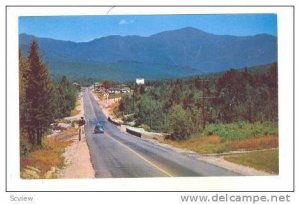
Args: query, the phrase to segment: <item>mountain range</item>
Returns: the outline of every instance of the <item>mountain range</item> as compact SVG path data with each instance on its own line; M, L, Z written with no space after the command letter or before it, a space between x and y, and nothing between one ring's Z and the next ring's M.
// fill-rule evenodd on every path
M88 42L78 42L66 41L40 37L24 34L19 34L19 42L20 50L24 53L28 52L31 41L35 39L38 43L45 62L47 63L51 73L59 75L65 74L72 78L81 77L90 77L100 79L108 79L121 81L134 79L138 77L142 76L148 79L158 79L189 76L197 74L225 71L231 68L241 68L247 66L251 66L271 63L277 60L277 37L267 34L260 34L252 36L215 35L192 27L187 27L181 29L162 32L147 37L139 36L124 36L114 35L98 38Z

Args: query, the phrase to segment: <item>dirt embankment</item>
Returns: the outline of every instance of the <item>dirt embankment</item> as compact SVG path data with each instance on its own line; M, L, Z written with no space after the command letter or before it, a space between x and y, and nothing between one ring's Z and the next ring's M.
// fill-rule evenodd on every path
M85 135L82 130L81 142L80 140L79 142L78 135L73 136L74 141L70 146L66 148L64 153L63 155L65 159L65 163L66 167L64 169L61 174L61 178L93 178L95 177L95 173L91 162L89 151ZM84 115L83 102L82 98L81 97L80 102L76 108L79 112L78 114L72 117L73 118L79 118Z
M96 101L97 101L105 116L108 117L114 118L113 109L118 105L120 100L121 100L121 98L109 99L99 99L99 98L93 91L92 93L93 95Z
M73 142L70 146L65 149L65 153L63 154L65 159L65 164L66 166L62 173L61 178L93 178L95 177L95 173L91 163L89 151L85 136L83 133L82 138L79 142L77 137L76 139L77 141Z

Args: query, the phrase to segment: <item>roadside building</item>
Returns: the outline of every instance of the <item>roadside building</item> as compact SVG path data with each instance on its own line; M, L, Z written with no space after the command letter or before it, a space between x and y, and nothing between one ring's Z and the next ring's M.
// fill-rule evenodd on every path
M144 78L136 78L136 84L139 85L144 85L145 83L145 82Z
M94 85L94 90L96 90L100 89L101 84L97 82L95 82Z
M111 93L109 94L114 93L121 93L121 90L119 88L115 88L114 87L106 89L106 93Z
M130 93L130 88L128 87L124 87L120 89L120 92L123 93Z

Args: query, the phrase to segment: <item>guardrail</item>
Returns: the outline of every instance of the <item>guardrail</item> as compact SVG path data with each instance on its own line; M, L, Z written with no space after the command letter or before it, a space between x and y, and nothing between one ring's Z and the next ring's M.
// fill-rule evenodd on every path
M117 126L121 126L121 123L117 122L113 120L109 117L108 116L108 121L112 123Z
M153 139L158 137L157 135L151 136L151 133L144 133L137 131L136 131L132 129L126 128L126 132L127 132L132 135L136 136L140 138L149 138ZM119 122L114 121L114 120L109 117L108 116L107 120L117 126L121 126L121 123Z
M133 130L126 128L126 132L127 132L133 135L138 137L142 137L142 134L139 132L137 132Z

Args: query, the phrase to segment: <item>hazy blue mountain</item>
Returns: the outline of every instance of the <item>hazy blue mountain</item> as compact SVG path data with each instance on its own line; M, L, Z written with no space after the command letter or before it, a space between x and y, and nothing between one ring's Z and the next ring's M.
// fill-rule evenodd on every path
M190 27L182 29L162 32L147 37L135 36L122 36L114 35L95 39L91 41L78 43L76 42L57 40L46 38L40 38L24 34L20 34L19 39L20 49L25 53L27 52L31 41L35 39L37 40L43 56L48 65L51 72L57 74L67 74L77 76L108 78L118 80L124 80L133 79L138 76L142 76L154 79L168 78L193 75L200 73L219 72L235 67L240 67L271 63L277 60L277 38L271 35L265 34L241 37L242 36L216 35L212 34Z

